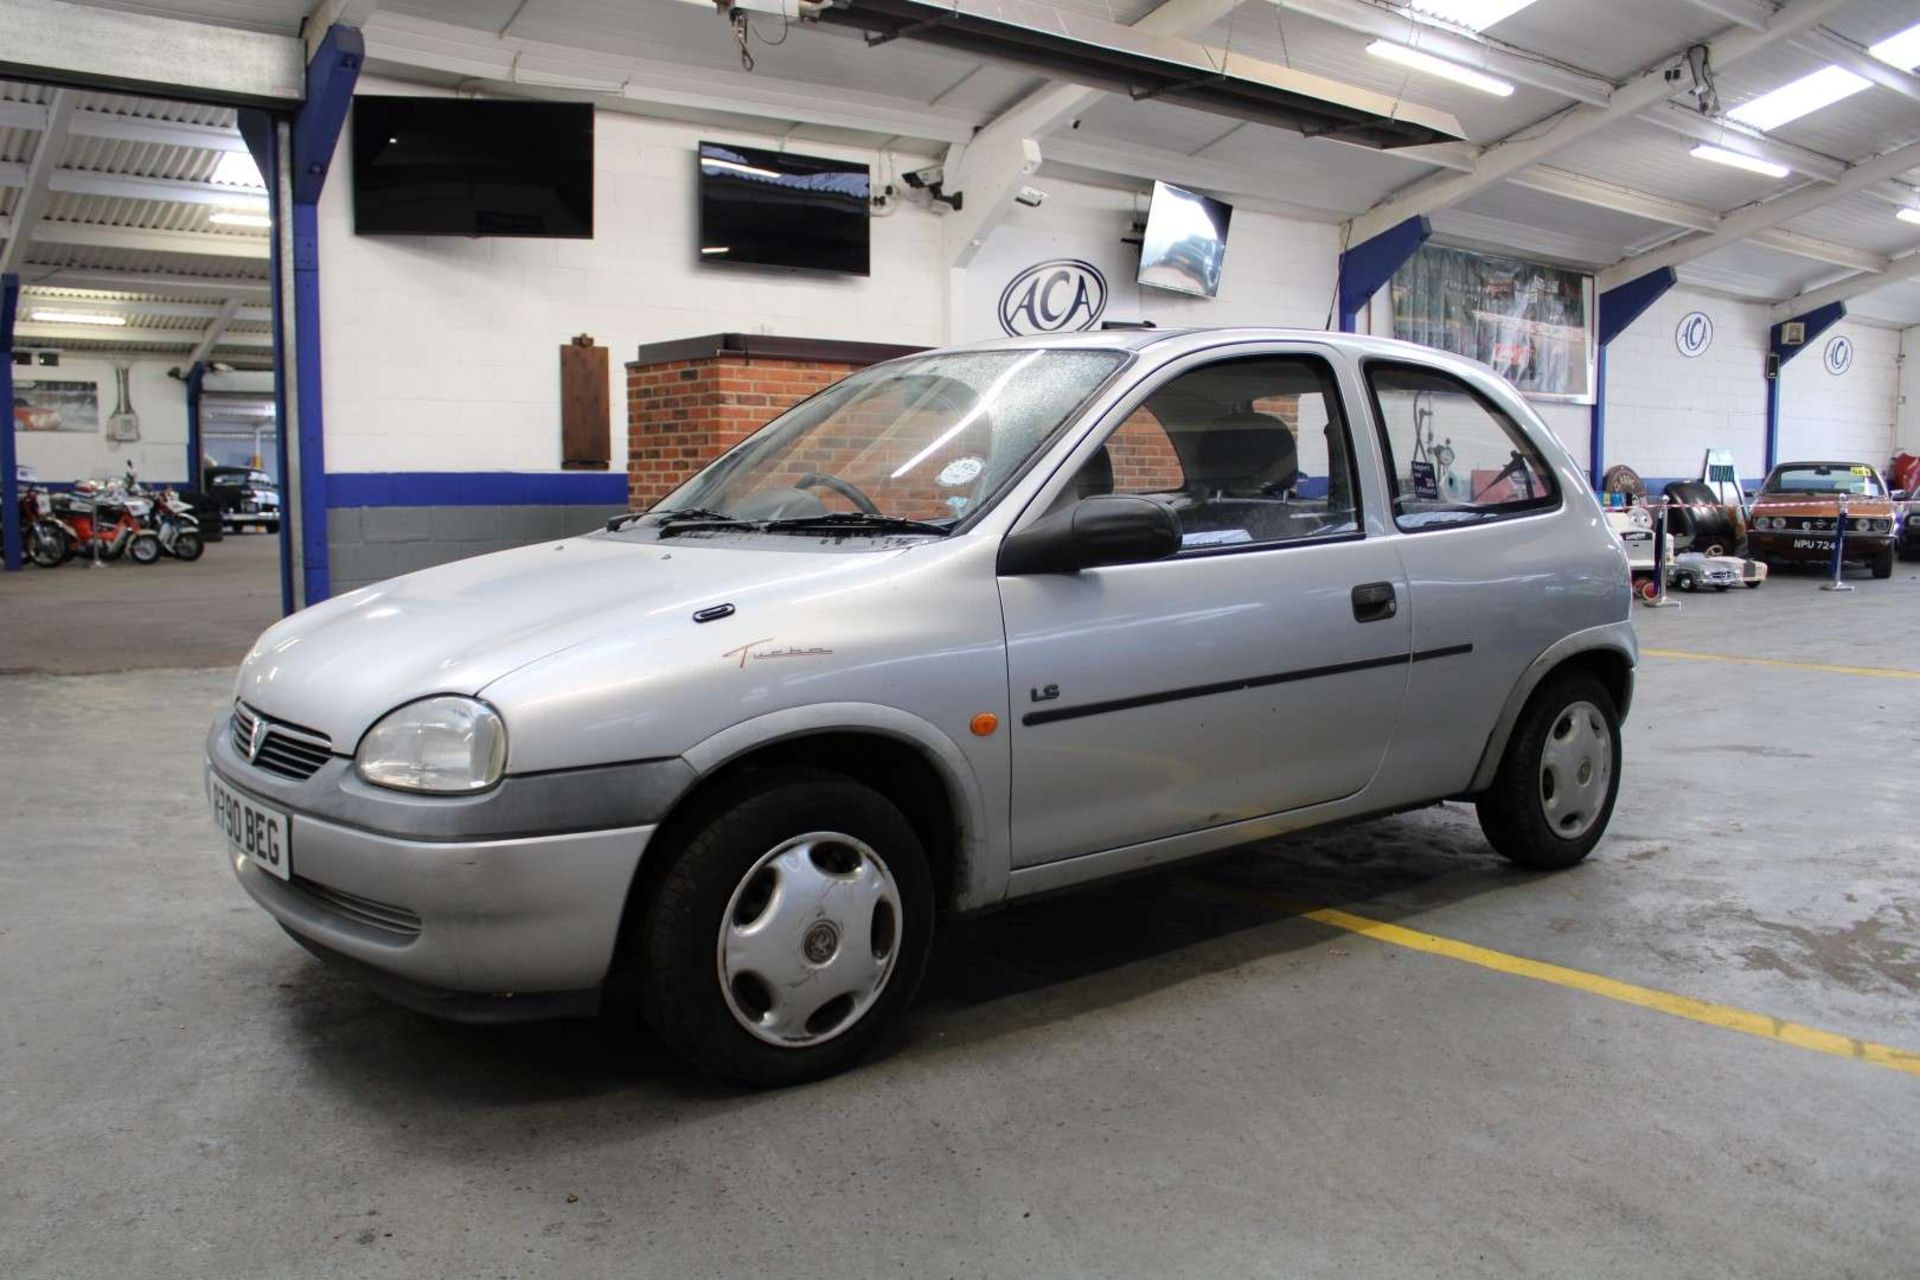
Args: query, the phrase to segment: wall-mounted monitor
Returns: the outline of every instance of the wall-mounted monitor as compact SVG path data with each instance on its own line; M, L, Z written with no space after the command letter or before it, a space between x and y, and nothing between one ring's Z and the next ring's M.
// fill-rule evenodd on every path
M556 238L591 238L594 227L594 114L591 104L368 95L354 99L352 126L353 209L355 233Z
M700 256L702 260L828 271L865 276L870 274L870 172L866 165L726 144L702 142L699 148L700 188Z
M1145 230L1138 281L1142 285L1210 298L1217 295L1233 207L1224 202L1162 182L1155 182Z

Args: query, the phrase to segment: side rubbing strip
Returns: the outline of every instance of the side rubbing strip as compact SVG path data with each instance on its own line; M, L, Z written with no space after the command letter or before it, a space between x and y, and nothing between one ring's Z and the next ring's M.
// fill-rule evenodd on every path
M1404 664L1408 662L1455 656L1471 652L1471 643L1406 654L1400 654L1151 693L1083 705L1028 712L1022 718L1022 725L1034 726L1173 702Z

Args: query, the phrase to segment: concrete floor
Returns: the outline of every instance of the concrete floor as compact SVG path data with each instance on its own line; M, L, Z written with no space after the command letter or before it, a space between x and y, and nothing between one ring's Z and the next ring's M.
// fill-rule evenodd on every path
M927 993L896 1049L852 1075L783 1093L737 1093L576 1024L484 1030L438 1024L385 1005L297 949L232 883L200 796L198 739L229 693L228 670L0 679L11 766L0 784L0 1276L215 1276L1384 1276L1882 1277L1920 1273L1920 1078L1359 937L1289 914L1278 895L1908 1049L1920 1049L1919 680L1649 656L1627 738L1626 786L1607 842L1571 873L1522 875L1492 857L1457 804L977 920L943 938ZM1920 574L1905 564L1896 579L1835 598L1800 576L1638 617L1650 649L1920 669Z
M278 537L246 532L208 543L201 559L190 563L164 556L153 565L140 565L125 557L97 566L79 558L50 571L30 566L17 573L0 573L0 674L31 673L80 674L175 667L236 665L258 634L281 615Z

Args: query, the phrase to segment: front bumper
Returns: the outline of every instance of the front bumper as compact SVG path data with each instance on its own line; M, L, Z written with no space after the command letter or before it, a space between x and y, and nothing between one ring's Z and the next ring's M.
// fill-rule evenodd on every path
M1748 539L1749 555L1757 559L1794 563L1829 563L1832 557L1833 533L1826 531L1786 531L1764 533L1749 529ZM1882 555L1892 542L1892 534L1865 534L1849 530L1845 537L1843 556L1847 562L1869 561Z
M537 792L505 790L490 801L383 795L355 779L342 759L302 782L280 779L252 766L234 748L224 715L211 727L206 767L227 785L289 815L290 880L281 881L231 849L225 852L245 890L302 944L327 960L344 960L384 994L406 1005L459 1020L492 1021L590 1011L610 965L630 884L658 820L693 771L680 760L581 772L604 794L611 772L640 785L622 787L625 803L586 816L626 820L585 830L525 830L545 810L554 829L579 810L531 799L579 793L561 776Z

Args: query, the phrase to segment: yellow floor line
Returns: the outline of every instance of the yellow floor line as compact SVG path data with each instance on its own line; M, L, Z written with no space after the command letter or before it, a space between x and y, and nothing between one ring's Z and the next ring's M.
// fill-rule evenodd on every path
M1524 958L1336 910L1287 903L1288 907L1304 918L1394 945L1584 992L1701 1023L1920 1076L1920 1054L1782 1020L1778 1018L1640 986L1565 967Z
M1913 680L1920 680L1920 671L1894 668L1863 667L1787 660L1703 653L1643 647L1640 651L1645 656L1679 659L1726 662L1870 677Z

